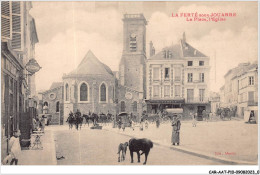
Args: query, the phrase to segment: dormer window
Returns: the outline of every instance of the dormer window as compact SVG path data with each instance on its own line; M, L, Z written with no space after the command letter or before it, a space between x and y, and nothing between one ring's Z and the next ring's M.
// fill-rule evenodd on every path
M199 66L204 66L204 61L199 61Z
M163 53L163 57L166 58L172 58L172 52L169 50L164 50Z

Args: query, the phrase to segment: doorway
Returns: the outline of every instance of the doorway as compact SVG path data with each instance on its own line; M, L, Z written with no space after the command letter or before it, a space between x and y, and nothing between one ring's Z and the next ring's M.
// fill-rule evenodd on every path
M198 119L196 120L202 121L203 120L202 113L203 110L206 110L206 106L199 106L197 107L197 111L198 117L197 115Z

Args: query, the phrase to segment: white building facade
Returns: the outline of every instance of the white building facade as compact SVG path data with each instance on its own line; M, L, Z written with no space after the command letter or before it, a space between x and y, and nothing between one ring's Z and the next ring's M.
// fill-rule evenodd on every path
M208 88L209 86L209 57L195 49L186 42L185 33L182 39L179 44L169 47L165 48L160 52L156 54L151 56L147 61L146 67L147 71L146 77L147 91L147 100L146 98L147 105L147 109L148 113L156 113L164 109L169 108L184 108L184 116L188 116L191 113L197 112L201 116L203 110L210 112L210 108L208 96L209 92ZM154 48L151 43L150 45L151 49L155 49ZM152 50L150 53L154 53Z

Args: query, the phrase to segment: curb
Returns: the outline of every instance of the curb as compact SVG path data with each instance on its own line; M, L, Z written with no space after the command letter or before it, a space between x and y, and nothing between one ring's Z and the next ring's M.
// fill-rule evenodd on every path
M53 165L57 165L56 152L56 148L53 134L53 131L49 131L51 132L50 140L51 138L52 149L51 154L52 152L52 159Z
M240 161L230 160L230 159L214 157L214 156L207 154L196 151L191 150L183 148L179 148L161 144L156 142L153 142L155 145L171 149L177 151L181 152L195 156L210 160L216 161L222 163L230 165L257 165L257 162ZM129 137L135 137L128 134L120 133L119 133L112 130L106 129L104 129L102 130L109 131L119 134Z

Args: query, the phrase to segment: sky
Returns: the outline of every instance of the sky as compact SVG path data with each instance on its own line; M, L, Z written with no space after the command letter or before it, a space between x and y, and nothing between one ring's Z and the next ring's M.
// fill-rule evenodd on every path
M68 73L75 69L86 54L90 50L96 55L99 60L106 64L114 71L118 71L119 62L122 56L123 42L123 23L122 18L125 13L143 13L148 22L146 27L147 31L146 39L147 43L147 57L149 60L149 42L153 41L156 53L162 49L173 44L177 44L182 37L184 31L186 35L186 41L198 50L210 57L210 90L218 92L220 87L224 84L224 74L231 68L236 67L239 63L256 61L258 57L258 29L257 2L75 2L40 2L34 1L30 13L35 19L39 43L36 44L35 51L36 58L42 69L36 73L36 91L48 90L53 82L62 81L63 74ZM226 17L225 21L214 22L196 21L186 21L186 18L176 17L172 17L172 14L189 13L196 13L200 14L223 13L236 13L235 17Z

